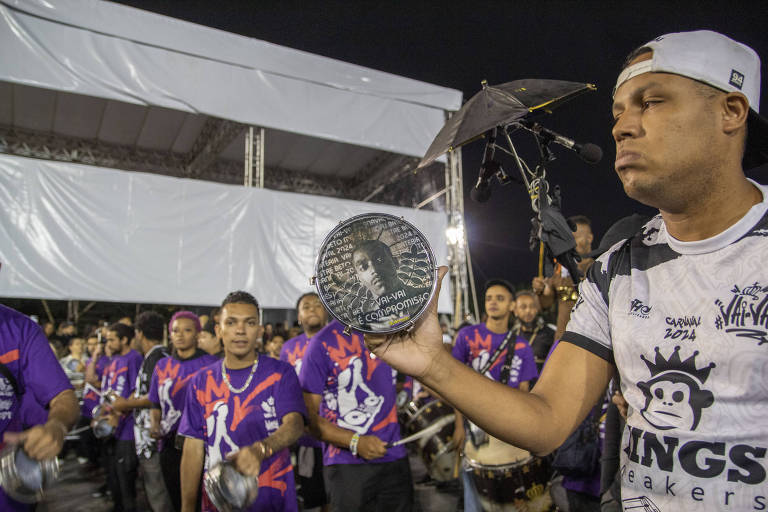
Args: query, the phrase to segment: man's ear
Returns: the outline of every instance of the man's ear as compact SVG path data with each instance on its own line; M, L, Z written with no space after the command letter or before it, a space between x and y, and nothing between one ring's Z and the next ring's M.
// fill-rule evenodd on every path
M747 118L750 110L748 100L743 94L736 92L732 92L725 94L721 101L722 115L722 129L727 135L731 135L746 126Z

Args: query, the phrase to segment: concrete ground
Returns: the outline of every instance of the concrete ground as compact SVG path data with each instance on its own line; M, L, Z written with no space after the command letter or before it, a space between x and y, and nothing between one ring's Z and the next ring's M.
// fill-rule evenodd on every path
M104 471L99 468L92 468L87 465L80 465L74 456L70 455L62 461L62 470L60 478L46 493L44 500L38 506L35 512L107 512L112 510L113 506L110 498L106 496L96 497L92 496L105 483ZM461 491L455 481L453 485L439 484L425 481L426 470L420 458L413 455L409 457L414 481L415 501L415 512L447 512L462 511L458 507ZM149 509L143 490L140 477L137 482L138 505L140 511L148 511Z

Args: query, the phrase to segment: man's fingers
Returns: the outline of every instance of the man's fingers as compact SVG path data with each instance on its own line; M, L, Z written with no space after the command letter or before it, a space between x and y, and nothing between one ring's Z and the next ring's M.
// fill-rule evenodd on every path
M449 270L447 266L438 266L437 286L435 290L435 293L429 305L426 314L433 314L437 315L438 300L441 290L443 278L447 274Z
M18 444L25 441L28 435L27 432L5 432L3 438L3 442L9 444Z

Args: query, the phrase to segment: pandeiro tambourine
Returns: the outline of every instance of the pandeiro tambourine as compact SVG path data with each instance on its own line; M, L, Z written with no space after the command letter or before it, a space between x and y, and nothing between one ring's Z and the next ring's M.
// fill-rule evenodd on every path
M246 508L255 501L258 496L258 478L245 475L239 472L232 461L225 460L216 464L205 473L203 482L207 495L218 511L223 512L229 512Z
M316 261L314 282L321 300L331 315L350 328L366 333L386 334L408 329L423 313L435 293L437 282L437 267L434 255L426 238L415 226L401 218L389 214L371 213L353 217L335 227L326 237L322 244Z
M30 458L20 445L7 445L0 453L0 487L13 498L24 503L34 503L42 499L45 488L58 478L60 470L59 462L56 457L40 461Z

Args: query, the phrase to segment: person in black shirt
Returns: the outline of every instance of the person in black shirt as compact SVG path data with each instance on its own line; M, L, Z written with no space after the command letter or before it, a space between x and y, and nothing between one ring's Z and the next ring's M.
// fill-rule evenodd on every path
M544 362L552 346L554 339L554 331L546 324L544 320L539 314L541 309L538 297L530 290L517 291L515 302L515 312L517 319L513 328L514 333L526 339L534 352L535 359L538 372L541 373Z

